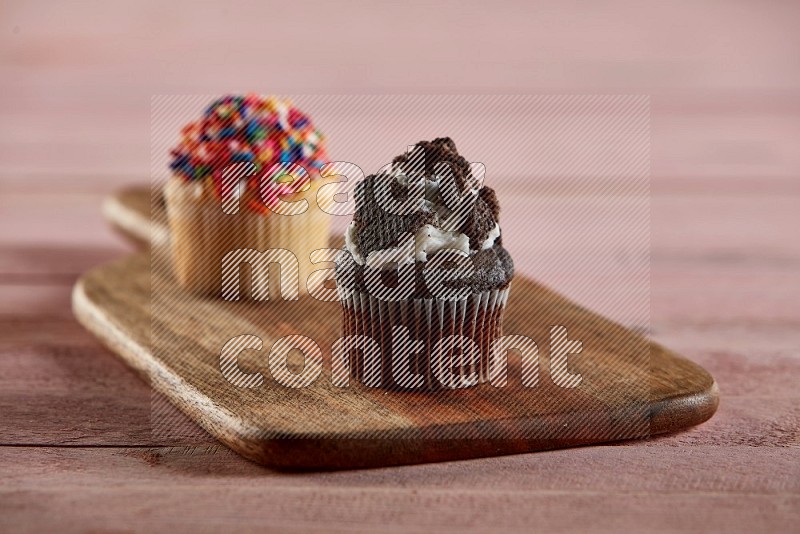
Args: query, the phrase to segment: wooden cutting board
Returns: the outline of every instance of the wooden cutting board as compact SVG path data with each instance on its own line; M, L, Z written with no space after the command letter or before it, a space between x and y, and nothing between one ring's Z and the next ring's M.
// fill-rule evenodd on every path
M90 271L78 280L73 293L73 308L80 322L181 410L232 449L256 462L283 469L334 469L429 462L525 452L651 436L680 430L710 419L718 405L718 392L713 378L698 365L522 276L515 277L504 321L504 333L525 335L539 345L539 380L535 387L523 384L520 357L510 352L507 387L498 388L488 384L460 390L434 392L389 392L351 382L350 387L337 387L331 380L330 352L340 329L340 303L307 299L296 302L226 302L189 296L177 289L167 269L152 268L150 252L146 251ZM306 388L286 388L272 379L267 363L270 346L279 338L292 334L309 336L321 347L325 363L319 378ZM121 193L105 204L105 212L116 228L139 243L169 239L166 228L150 225L150 191L145 188ZM224 378L220 364L221 346L232 336L246 333L261 338L264 349L240 354L239 367L245 372L262 374L263 384L252 388L237 387ZM549 335L553 324L566 326L570 338L582 341L583 350L569 359L569 371L582 377L576 387L559 387L550 376Z

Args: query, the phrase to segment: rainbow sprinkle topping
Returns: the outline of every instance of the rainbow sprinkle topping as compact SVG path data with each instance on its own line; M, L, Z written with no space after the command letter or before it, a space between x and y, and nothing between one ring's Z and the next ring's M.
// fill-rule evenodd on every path
M178 146L171 151L172 159L170 167L175 174L187 182L208 181L217 195L221 194L223 185L222 175L224 170L237 163L252 163L256 170L248 179L248 189L256 191L262 174L278 163L292 163L302 166L309 172L323 166L327 161L324 139L320 132L315 129L307 115L295 108L290 101L268 96L249 94L243 96L225 96L213 102L206 110L200 120L188 124L181 130L182 137ZM272 184L267 185L271 190L261 192L262 198L267 199L294 192L306 186L299 179L290 185L277 181L281 174L276 174ZM259 210L265 206L252 198L248 205Z

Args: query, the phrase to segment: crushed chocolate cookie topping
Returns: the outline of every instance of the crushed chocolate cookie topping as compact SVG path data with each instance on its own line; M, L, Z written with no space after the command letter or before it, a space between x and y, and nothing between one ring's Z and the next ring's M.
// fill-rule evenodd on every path
M371 175L356 186L355 196L357 209L353 220L358 238L358 245L365 259L371 252L396 246L400 238L407 233L416 233L424 224L436 224L436 214L430 211L422 210L416 211L407 215L398 215L385 210L379 203L376 195L383 191L389 191L396 200L403 200L407 192L407 187L404 193L393 184L399 185L395 179L388 175Z
M396 157L390 171L371 175L357 185L355 192L356 212L345 236L345 247L352 258L352 262L337 263L337 279L352 280L359 285L366 269L381 268L382 254L369 255L374 252L397 252L394 263L415 269L416 291L413 298L430 298L423 280L423 271L429 258L442 250L450 250L470 257L475 270L471 276L454 283L453 287L464 285L478 292L506 287L513 276L513 262L503 247L498 219L500 209L495 191L474 181L469 162L457 152L454 142L447 137L418 143L406 154ZM399 247L409 236L413 237L413 253ZM446 163L451 172L442 172L438 165Z
M362 257L366 258L370 252L395 246L404 233L416 233L426 223L440 228L444 218L451 210L444 206L441 193L442 180L454 180L459 195L475 195L469 192L475 184L469 162L459 154L452 139L444 137L429 141L420 141L407 153L394 158L392 172L367 177L356 189L356 203L357 209L354 220L357 239ZM456 230L467 236L470 249L479 250L496 229L499 212L499 206L494 190L485 186L480 188L470 211ZM409 194L408 180L401 181L397 179L399 175L427 179L426 199L415 212L407 215L393 214L384 209L376 195L385 195L399 202L407 201ZM451 172L441 172L439 164L446 164Z
M470 163L458 153L454 142L448 136L429 141L421 141L415 145L413 150L409 153L398 156L393 159L393 167L411 175L417 174L432 177L436 174L437 166L443 163L448 165L459 191L466 191L473 178Z
M487 238L498 222L494 213L498 203L494 191L487 187L483 187L476 199L474 208L471 216L466 218L460 230L463 233L469 237L470 243L470 248L474 250L479 250L482 244ZM483 194L485 190L489 193Z
M500 208L498 199L494 190L488 187L482 187L479 192L479 196L489 208L491 212L492 216L495 221L499 221Z

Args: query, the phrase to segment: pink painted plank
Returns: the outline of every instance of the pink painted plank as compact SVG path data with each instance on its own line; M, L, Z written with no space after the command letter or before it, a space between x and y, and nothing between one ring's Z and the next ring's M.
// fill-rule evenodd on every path
M70 279L65 280L59 280L52 284L41 283L41 281L29 282L21 282L9 284L0 284L0 324L14 324L18 319L37 320L58 320L70 322L75 322L71 310L71 290Z
M95 10L92 4L42 11L24 2L14 2L4 9L10 30L1 34L7 73L28 73L28 83L40 82L45 71L65 88L52 96L60 100L75 92L84 76L97 80L91 94L108 94L101 90L113 86L143 92L154 85L177 89L196 86L205 91L226 87L315 88L348 92L370 90L399 91L504 89L513 91L532 87L548 93L575 86L607 91L628 87L628 91L749 88L755 89L796 87L796 66L789 44L797 41L790 22L798 17L797 7L786 3L761 7L747 3L725 10L712 3L680 2L680 7L645 6L623 1L604 1L591 8L555 3L543 7L514 2L513 9L474 4L453 16L452 6L382 6L380 10L336 9L319 0L276 7L255 5L211 6L201 9L185 1L168 6L149 1L128 9ZM262 33L263 22L269 20L302 20L306 38L295 44L297 57L271 53L297 36L290 23ZM386 38L386 21L415 29L405 40ZM252 68L252 55L270 57L272 69L263 70ZM359 35L357 40L328 38L332 26L344 35ZM295 58L304 56L318 68L303 70ZM215 66L214 77L196 66ZM120 35L141 36L148 39L110 39ZM246 43L235 38L243 33L252 37ZM738 59L736 70L729 67L732 55ZM468 60L472 69L458 69ZM95 46L110 41L114 46Z
M676 350L693 356L699 353L720 354L753 354L757 355L777 354L789 357L797 355L798 339L797 328L793 325L761 323L693 324L687 323L663 322L652 325L654 331L652 337L657 341Z
M103 5L40 6L26 2L5 3L0 38L0 116L0 357L4 415L18 409L15 420L40 421L39 431L20 429L43 443L52 435L89 444L94 434L111 443L135 442L137 424L119 425L119 413L144 414L139 397L147 388L123 370L70 322L66 305L69 278L89 264L125 250L105 226L99 213L100 197L120 184L139 181L149 174L149 98L154 93L217 93L236 87L273 92L557 92L652 93L653 246L652 311L656 337L708 367L721 383L722 402L718 416L697 429L651 442L410 468L277 478L222 449L68 449L0 447L0 530L81 531L132 528L199 532L224 528L373 531L395 524L405 531L530 531L642 531L792 531L800 521L797 394L797 244L798 108L797 3L718 5L685 1L678 9L610 0L597 6L559 4L502 9L476 6L387 6L373 19L374 11L295 2L281 6L239 6L138 3L125 8ZM539 261L535 247L514 251L539 271L531 273L597 306L610 305L602 290L573 283L582 276ZM410 39L387 38L385 21L421 30ZM304 39L296 40L292 24L276 24L264 33L264 21L303 20ZM508 242L521 243L527 225L507 224ZM272 60L270 69L252 69L252 54ZM93 248L74 257L50 246ZM297 50L295 55L272 54L289 39ZM619 276L610 271L595 284L620 284ZM504 201L505 217L529 213ZM336 138L334 149L346 154L351 139ZM331 39L331 27L358 40ZM69 407L60 422L52 406ZM295 57L317 58L313 69Z
M135 446L139 445L210 444L216 442L174 408L155 397L150 388L74 321L60 318L51 319L36 316L26 319L0 320L0 413L5 414L0 429L0 444ZM168 420L172 426L167 433L160 424ZM152 418L153 410L159 410L157 419Z
M0 247L0 283L7 284L23 283L36 284L72 284L76 276L96 266L111 261L128 251L121 243L106 247L98 246L66 246L29 244L17 246Z
M17 133L0 139L0 178L18 184L24 175L59 174L76 183L86 182L102 187L110 183L118 187L151 176L150 96L159 93L205 94L193 85L183 89L145 88L133 93L121 87L120 99L103 102L86 101L84 96L75 96L71 101L50 103L47 97L5 112L9 132ZM698 178L743 179L758 176L791 180L800 170L800 158L792 141L798 137L798 112L787 105L783 113L733 112L727 115L697 111L682 114L674 111L670 114L653 112L650 131L650 167L652 175L658 179L677 178L689 182ZM531 134L532 127L544 121L538 116L506 118L498 117L487 126L482 118L455 120L451 117L407 111L403 128L376 140L371 125L397 120L391 112L375 112L358 120L347 110L340 114L328 111L324 105L311 103L302 106L316 118L320 128L328 135L331 157L357 163L367 172L373 172L413 141L445 134L453 136L463 153L472 160L486 162L488 178L494 180L531 178L532 161L525 154L538 152L540 161L550 158ZM157 154L164 154L176 142L180 125L194 119L199 109L175 118L174 135L166 135L157 146ZM580 159L586 140L577 137L565 140L576 147L564 154L574 159ZM669 96L653 96L654 108L663 105L698 107L694 102L671 102ZM742 109L758 108L767 96L758 92L740 103ZM519 131L484 136L483 131L504 132L512 120L519 123ZM79 123L84 135L75 138L69 134ZM510 155L503 144L517 143ZM48 120L30 120L40 113ZM534 174L536 180L546 179L546 175ZM43 154L41 145L49 146L49 151ZM539 93L542 89L532 88L528 92ZM600 166L593 168L603 178ZM796 88L791 94L796 99L799 95ZM561 170L570 169L568 160ZM109 130L109 121L117 127Z
M712 420L687 432L654 438L647 445L658 448L667 447L685 447L685 453L690 454L695 446L716 446L720 449L715 453L708 452L717 457L720 462L727 462L734 459L729 457L729 447L739 446L760 447L786 447L794 450L790 455L800 460L800 453L797 449L800 445L800 395L792 394L780 395L780 383L776 386L769 384L781 370L776 370L765 377L766 383L762 391L742 396L730 395L725 392L739 390L736 378L725 378L720 386L722 400L718 411ZM763 472L767 477L775 474L770 466L764 466ZM796 364L790 370L796 378L798 374ZM800 474L800 470L790 470L790 475Z
M772 332L775 337L784 340L785 345L783 349L771 351L758 346L757 342L749 347L735 347L726 349L708 350L688 348L682 352L685 355L711 372L720 387L723 398L800 398L800 393L797 389L797 378L800 374L800 355L797 351L797 336L792 328L779 332ZM724 333L710 330L707 336L723 342L726 337Z
M273 474L220 449L61 449L1 448L0 455L3 479L8 483L0 492L0 521L30 529L68 531L115 528L122 524L144 530L165 529L180 532L217 531L223 529L267 529L339 532L383 530L391 525L404 531L480 532L493 531L529 532L532 526L549 531L617 532L621 530L641 531L645 524L650 531L791 531L800 517L796 454L793 450L727 446L723 457L716 446L661 449L621 445L395 469L287 476Z
M125 245L113 232L103 218L101 210L103 195L95 194L63 194L56 192L33 194L17 194L4 192L0 197L0 254L5 255L4 249L8 247L40 246L45 245L61 249L68 247L84 247L89 246L115 248L120 251L126 250Z
M606 493L626 493L680 494L684 493L797 494L800 490L795 451L788 447L750 447L746 445L712 446L658 447L623 444L614 446L596 446L457 462L329 473L281 474L249 462L223 447L178 447L98 448L95 454L90 447L50 448L6 447L0 449L5 480L26 485L31 489L46 490L40 485L49 481L78 489L124 477L131 485L161 496L192 485L199 487L217 486L219 497L237 487L245 494L262 491L294 493L316 489L337 489L344 492L395 491L405 488L450 493L466 493L479 482L485 496L493 492L539 494L558 491L569 492L576 496ZM747 467L760 466L758 476L747 472ZM52 470L48 461L61 464L61 470ZM719 468L721 464L727 467L741 466L731 472ZM204 471L194 472L202 463L207 466ZM717 453L718 449L726 451L728 458ZM767 470L769 460L776 463Z

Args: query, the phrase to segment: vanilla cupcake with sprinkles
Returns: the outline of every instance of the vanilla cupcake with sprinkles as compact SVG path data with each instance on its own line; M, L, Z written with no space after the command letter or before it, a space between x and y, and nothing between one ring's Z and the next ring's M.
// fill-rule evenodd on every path
M266 271L254 269L250 292L258 299L282 297L291 300L308 291L307 280L312 269L310 252L328 247L330 216L319 207L316 196L323 183L318 171L327 161L324 137L313 125L309 117L285 99L250 94L242 96L225 96L213 102L200 117L183 128L179 144L171 151L171 176L164 191L170 229L174 274L182 288L205 295L236 299L246 290L238 287L239 264L245 260L254 265L263 260L278 261L281 266L281 278L290 280L282 292L276 280L266 280ZM275 251L275 258L245 253L236 255L236 250Z
M351 355L351 376L368 385L394 389L429 389L469 387L489 379L489 361L492 342L502 336L502 320L514 271L512 258L502 245L498 199L448 137L417 143L407 154L396 157L388 170L368 177L357 185L355 193L356 211L345 236L345 246L336 261L336 279L343 310L343 346Z

